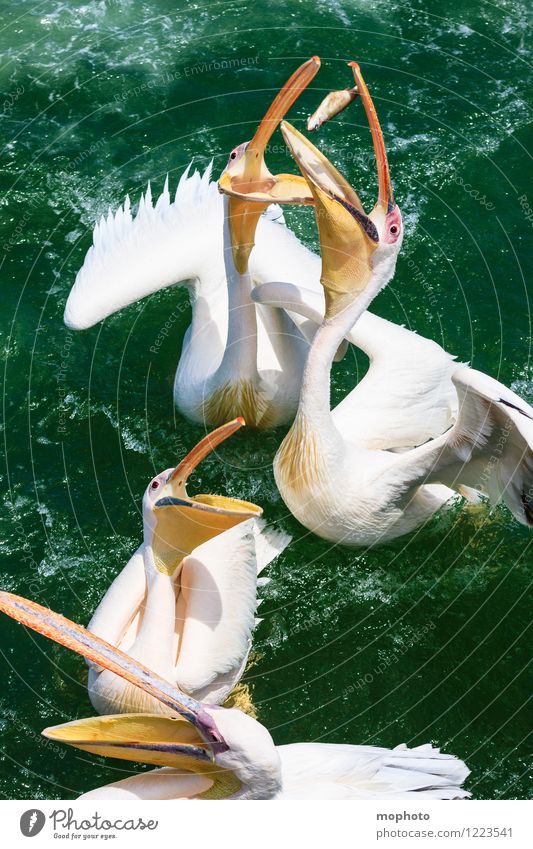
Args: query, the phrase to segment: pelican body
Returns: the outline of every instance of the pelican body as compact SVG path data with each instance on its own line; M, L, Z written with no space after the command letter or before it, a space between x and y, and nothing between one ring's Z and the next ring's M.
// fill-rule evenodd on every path
M222 703L239 680L246 664L256 620L258 575L269 562L283 550L289 540L286 535L267 530L260 518L262 509L253 504L226 496L206 495L187 496L186 480L202 459L245 423L241 418L220 427L203 439L178 465L159 474L149 483L143 498L144 541L105 594L89 624L89 630L145 664L186 693L194 695L207 703ZM169 712L163 704L109 670L90 664L88 688L91 701L98 713Z
M410 750L403 745L391 750L379 747L305 743L276 747L267 729L256 720L235 708L228 709L199 702L184 694L148 668L78 625L40 605L9 593L0 592L0 610L19 621L129 681L169 708L170 714L126 714L82 719L47 728L42 732L47 738L93 754L150 764L158 767L82 794L81 799L141 800L148 799L388 799L459 799L470 795L461 786L470 772L463 762L426 744Z
M289 279L284 258L297 241L285 227L270 217L262 216L258 224L257 251L246 275L237 274L227 243L227 202L220 196L208 166L203 175L186 169L171 200L167 183L154 205L150 189L142 196L136 216L132 215L129 200L95 227L93 241L67 301L64 318L67 327L83 331L122 308L167 286L186 287L192 307L191 323L184 336L173 388L175 406L192 422L215 426L242 414L249 426L263 429L293 420L298 401L298 387L307 354L307 338L285 312L255 305L249 294L256 283Z
M129 200L113 216L112 212L95 227L93 243L67 300L64 319L68 327L79 330L87 328L125 306L166 286L183 284L188 287L192 305L192 323L185 336L174 385L174 400L181 412L194 421L216 426L238 415L244 415L249 426L262 429L292 421L298 402L298 391L307 351L307 336L285 312L254 304L250 293L255 283L287 278L291 268L286 259L295 245L285 228L264 216L270 204L261 205L220 197L216 185L210 185L210 166L202 177L184 175L171 204L167 183L154 209L150 190L142 197L136 218L132 218ZM239 176L246 180L255 169L255 153L261 153L282 117L320 67L318 59L305 63L291 76L273 102L242 157L247 166ZM313 202L305 180L298 176L279 183L284 200L293 195L298 202ZM236 229L249 240L238 256L233 249L231 233ZM234 179L234 166L243 166L233 151L228 162L228 179ZM252 263L248 260L257 229L258 249Z
M408 344L407 356L401 357L401 342L386 353L385 338L370 340L362 327L362 337L371 356L370 370L362 382L332 413L330 406L330 370L338 346L346 337L357 340L357 326L374 297L392 278L403 235L402 215L394 199L384 142L376 111L358 65L350 62L372 134L378 175L378 200L372 212L367 215L356 192L314 145L286 121L281 124L282 134L313 195L322 257L323 319L313 339L304 371L298 409L293 425L275 457L274 468L277 485L288 508L304 526L328 540L352 546L370 546L411 532L429 519L458 492L471 498L473 491L486 494L495 505L503 500L520 522L533 525L533 409L498 382L470 368L454 364L451 357L428 346ZM313 292L308 296L285 284L268 284L253 294L261 302L298 310L308 316L315 313ZM442 386L444 404L455 397L456 409L441 417L442 429L423 436L426 425L424 393L431 399L438 397ZM385 363L392 364L388 379ZM418 347L419 361L411 356Z

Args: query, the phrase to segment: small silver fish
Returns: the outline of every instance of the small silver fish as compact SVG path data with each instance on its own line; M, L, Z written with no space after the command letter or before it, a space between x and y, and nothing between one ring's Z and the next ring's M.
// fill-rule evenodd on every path
M311 132L315 130L345 109L358 95L357 86L350 89L346 89L329 93L323 100L318 108L308 120L307 125L307 130Z

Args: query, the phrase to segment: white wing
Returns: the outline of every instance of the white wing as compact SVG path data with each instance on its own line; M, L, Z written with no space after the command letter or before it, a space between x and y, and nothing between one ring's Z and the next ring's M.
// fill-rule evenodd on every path
M292 537L288 534L282 531L277 531L270 527L268 527L263 519L257 519L253 525L253 530L255 538L255 542L257 569L257 575L260 575L263 570L288 546L291 541ZM265 581L269 579L261 579Z
M346 338L366 353L371 361L366 375L333 411L333 418L336 426L346 440L373 449L410 448L443 433L453 421L457 408L457 395L450 376L457 367L453 357L432 341L366 311ZM324 298L322 289L315 291L285 283L271 282L256 288L252 294L254 301L284 308L291 312L298 312L316 325L322 322L324 311Z
M77 330L86 329L120 309L163 288L195 279L225 288L223 237L223 199L215 182L211 182L211 164L201 176L197 171L189 176L190 165L180 179L173 202L170 197L167 178L163 192L154 206L150 186L141 197L137 214L132 216L129 198L114 214L111 210L94 228L93 241L67 300L64 318L66 325ZM273 279L305 281L308 268L316 268L317 257L300 243L296 237L269 215L278 215L279 208L274 206L267 216L262 216L257 229L256 242L250 265L252 276L260 282Z
M411 475L419 475L418 483L439 482L456 489L465 485L486 494L493 504L504 502L520 522L527 525L533 525L533 408L499 382L476 370L461 368L454 373L453 380L459 395L460 411L456 424L439 438L398 458L399 466L405 463Z
M283 790L279 797L290 799L398 799L419 797L443 799L463 798L469 794L460 787L470 772L464 762L451 755L443 754L428 744L410 750L403 745L392 750L378 747L309 743L278 746L282 764Z
M154 206L152 202L150 186L141 198L136 216L132 217L129 198L115 214L111 212L96 225L93 234L93 246L89 249L67 301L64 318L67 326L78 330L87 328L123 307L165 287L192 279L200 275L213 256L219 256L220 271L223 275L222 230L222 203L215 183L210 183L211 165L201 177L197 171L190 177L188 168L179 181L174 201L170 200L167 180L163 192Z
M256 623L257 591L257 576L259 571L285 548L290 538L265 528L263 524L257 528L257 520L251 520L240 524L200 546L184 560L180 581L182 597L184 601L184 622L175 674L178 686L199 700L214 703L222 703L242 674L250 650L252 633Z

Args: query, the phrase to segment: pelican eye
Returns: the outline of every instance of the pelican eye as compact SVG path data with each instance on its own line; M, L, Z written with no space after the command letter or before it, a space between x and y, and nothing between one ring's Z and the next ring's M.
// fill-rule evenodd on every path
M230 155L230 158L231 160L235 160L237 155L237 153L236 151L232 151Z
M151 490L155 490L160 486L159 481L155 480L151 482Z
M398 229L399 229L397 225L394 224L390 226L390 231L389 231L392 235L396 235L398 233Z

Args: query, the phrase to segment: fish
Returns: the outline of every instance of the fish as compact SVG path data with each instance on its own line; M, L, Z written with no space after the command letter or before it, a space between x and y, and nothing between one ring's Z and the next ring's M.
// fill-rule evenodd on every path
M315 130L345 109L358 95L357 86L353 86L355 87L332 92L325 97L317 109L309 118L307 122L307 130L311 132Z

